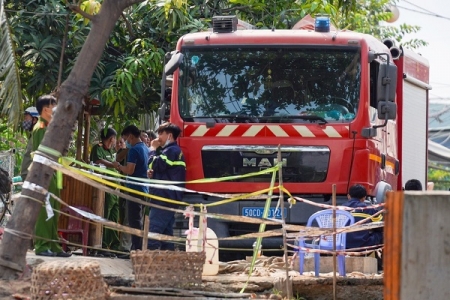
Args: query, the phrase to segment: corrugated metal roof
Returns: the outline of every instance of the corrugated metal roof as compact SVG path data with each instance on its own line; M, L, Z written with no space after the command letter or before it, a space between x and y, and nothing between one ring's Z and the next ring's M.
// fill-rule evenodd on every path
M450 131L450 101L430 101L429 106L429 112L428 123L429 131L435 131L446 130Z

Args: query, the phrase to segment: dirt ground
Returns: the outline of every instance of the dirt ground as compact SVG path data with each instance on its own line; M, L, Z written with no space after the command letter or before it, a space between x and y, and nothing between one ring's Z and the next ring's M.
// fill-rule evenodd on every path
M0 280L0 300L21 299L31 299L31 294L30 290L31 286L31 278L27 278L29 279L20 280L8 281Z
M285 285L283 281L286 275L282 258L278 257L267 257L257 261L253 274L245 291L247 294L246 299L282 299L280 293ZM337 299L360 300L383 300L383 276L379 274L365 274L358 272L351 272L345 277L337 277ZM238 294L248 280L249 261L236 261L227 263L220 263L219 274L215 276L203 276L203 283L199 290L206 292ZM293 299L306 300L324 300L333 299L333 273L321 273L319 277L315 277L313 272L306 272L302 275L294 268L289 271L289 276L292 283ZM0 280L0 300L7 299L31 299L31 280L32 268L44 261L40 258L32 257L27 255L27 270L20 280L8 281L10 282ZM131 273L130 266L126 263L128 268L120 267L121 263L125 264L124 260L104 258L96 261L103 267L102 275L112 291L116 287L134 287L134 277ZM152 297L144 294L127 297L119 293L111 293L111 299L150 299L167 299L156 296ZM71 258L81 262L86 261L87 257L75 256ZM108 268L111 264L119 267L115 270ZM178 296L169 299L184 299ZM114 270L115 274L106 270ZM193 299L207 299L201 297Z

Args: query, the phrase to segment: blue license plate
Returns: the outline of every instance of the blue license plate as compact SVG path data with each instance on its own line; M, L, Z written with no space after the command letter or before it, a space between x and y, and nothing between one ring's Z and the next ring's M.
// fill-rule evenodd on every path
M242 215L245 216L251 217L262 218L264 210L264 208L262 207L243 207L242 210ZM269 211L268 218L272 218L281 219L282 215L281 212L281 208L276 209L275 207L270 207ZM284 208L284 213L285 219L287 216L287 208Z

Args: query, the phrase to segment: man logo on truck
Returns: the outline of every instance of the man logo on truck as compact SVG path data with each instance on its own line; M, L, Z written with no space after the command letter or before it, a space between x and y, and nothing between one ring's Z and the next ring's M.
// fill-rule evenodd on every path
M270 161L269 158L262 158L257 164L257 158L243 158L243 167L271 167L277 165L278 161L277 157L273 159L273 165ZM287 166L287 160L286 158L282 158L282 166L285 167Z

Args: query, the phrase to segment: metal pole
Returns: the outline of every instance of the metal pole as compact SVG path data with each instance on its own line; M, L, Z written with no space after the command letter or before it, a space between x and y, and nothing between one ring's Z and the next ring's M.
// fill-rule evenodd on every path
M284 200L283 191L280 187L279 194L279 199L281 203L280 205L281 209L282 225L283 247L285 260L286 282L286 295L287 299L291 299L293 294L292 293L291 282L289 276L289 267L288 258L287 245L285 225L284 204ZM282 167L281 161L282 163L281 150L280 145L278 145L278 152L277 156L279 167L279 172L278 170L279 178L279 186L281 187L283 186Z
M332 217L333 227L333 300L336 300L336 281L337 283L336 274L336 224L336 184L332 184L332 197L333 213Z
M148 250L147 249L148 238L149 226L149 217L147 214L144 219L144 226L143 231L144 231L142 243L142 251Z

